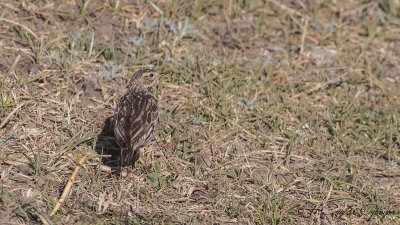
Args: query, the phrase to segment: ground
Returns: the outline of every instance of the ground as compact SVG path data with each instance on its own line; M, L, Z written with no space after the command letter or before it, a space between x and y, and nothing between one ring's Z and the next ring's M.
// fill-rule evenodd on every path
M329 1L319 0L207 0L185 1L158 0L148 1L100 0L50 1L1 0L0 8L0 223L7 224L294 224L400 224L400 206L400 120L400 2L396 0ZM150 66L166 74L154 90L160 109L159 124L153 141L146 147L142 160L150 166L148 171L141 162L120 171L118 165L118 146L113 137L112 120L113 111L131 76L126 69ZM84 157L88 158L81 166L67 197L55 215L50 215L79 161Z

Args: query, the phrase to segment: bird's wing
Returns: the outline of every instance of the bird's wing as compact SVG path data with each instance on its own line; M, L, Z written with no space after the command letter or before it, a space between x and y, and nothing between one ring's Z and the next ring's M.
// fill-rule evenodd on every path
M120 143L121 147L127 147L132 149L130 150L135 150L147 144L151 139L154 132L155 126L158 120L158 110L156 101L150 93L142 92L138 92L134 93L128 93L122 97L117 106L114 116L114 131L118 142Z

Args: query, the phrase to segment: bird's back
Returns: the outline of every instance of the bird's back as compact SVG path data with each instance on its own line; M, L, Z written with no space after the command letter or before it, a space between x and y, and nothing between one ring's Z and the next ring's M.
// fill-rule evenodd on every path
M138 156L139 150L150 142L154 134L155 128L158 121L158 111L157 102L149 91L145 90L142 90L137 92L128 92L122 97L117 106L114 115L114 133L117 141L121 148L121 166L130 165L134 156Z

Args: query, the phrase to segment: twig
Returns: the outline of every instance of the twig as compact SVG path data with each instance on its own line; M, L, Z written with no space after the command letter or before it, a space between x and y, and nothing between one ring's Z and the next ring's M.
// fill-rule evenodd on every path
M301 41L300 52L300 56L302 56L304 51L305 40L307 32L308 23L309 19L308 15L305 19L305 24L303 28L303 32Z
M83 156L80 160L78 164L79 165L76 165L75 169L68 181L61 196L51 213L50 216L53 216L57 211L65 200L67 196L67 195L71 189L77 173L78 173L79 169L85 161L87 158L87 156Z
M382 91L387 92L387 90L385 86L371 71L370 65L369 67L368 65L368 70L362 70L365 72L369 75L370 81L370 83L372 83L379 87ZM362 75L360 72L359 74L362 76ZM372 84L369 85L372 87Z
M333 189L333 185L331 184L330 188L326 197L324 201L325 204L327 204L331 195Z
M18 81L19 81L19 79L14 70L15 67L19 61L21 57L21 55L18 55L9 71L9 72L13 74L15 79Z
M239 155L239 157L242 157L246 155L248 157L253 156L251 155L268 154L273 154L278 155L285 156L285 153L280 151L268 150L259 150L257 151L250 152L243 154ZM299 155L292 155L292 158L296 158L297 159L310 161L310 159L303 157Z
M224 116L221 114L215 111L211 108L204 105L198 105L206 109L213 114L226 120L233 125L238 127L239 128L245 133L249 136L255 139L261 143L263 142L255 135L248 130L243 127L239 124L233 120L229 119L228 117Z
M149 2L152 7L158 12L161 14L163 14L163 11L155 4L151 1Z
M351 9L346 11L342 13L341 14L342 17L346 17L352 14L353 14L358 11L361 11L367 8L373 8L377 6L378 6L379 2L372 1L368 3L367 3L355 8L352 7Z
M13 71L15 67L19 61L21 57L21 55L18 55L13 64L11 68L10 67L10 71Z
M28 102L24 102L22 103L15 108L2 122L0 126L0 129L4 127L15 113L24 105Z
M251 168L250 163L247 156L245 151L241 143L242 142L238 142L242 150L246 163L250 173L251 177L253 177L253 172Z
M23 28L27 31L33 36L36 38L34 39L39 39L37 35L34 32L24 25L11 20L10 20L4 18L0 18L0 21L4 21L12 24L17 25Z
M221 168L229 168L227 167L231 164L233 164L235 165L232 166L238 165L233 163L236 163L241 160L245 157L247 157L249 158L254 155L267 154L279 155L283 157L285 156L285 153L280 151L268 150L258 150L260 151L255 151L241 154L237 155L235 159L232 160L225 163L224 164L212 169L211 171L213 171L217 170ZM292 158L296 158L297 159L310 161L310 159L303 157L299 155L291 155Z
M293 15L302 16L303 18L303 14L300 14L302 13L295 11L297 10L292 9L287 6L280 3L274 0L266 0L274 4L284 11L285 11Z
M309 94L320 89L338 81L349 74L349 71L346 72L339 76L326 82L321 84L321 83L319 84L315 87L308 90L304 92L302 92L291 97L290 100L292 100L299 97L304 94Z
M165 150L166 149L161 148L161 149L163 153L163 155L166 159L167 164L169 164L169 166L177 172L180 171L178 166L175 163L176 159L172 160L170 160L170 158Z

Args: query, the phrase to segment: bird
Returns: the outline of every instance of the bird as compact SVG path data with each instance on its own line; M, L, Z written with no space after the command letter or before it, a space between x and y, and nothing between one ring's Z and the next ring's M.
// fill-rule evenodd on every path
M152 89L159 79L164 74L156 72L155 70L147 68L140 68L135 72L130 80L126 91L117 104L113 117L113 125L114 135L120 148L120 167L130 166L143 154L144 148L152 139L154 135L156 126L158 122L158 115L159 111L156 99L153 97ZM147 165L144 166L148 169Z

